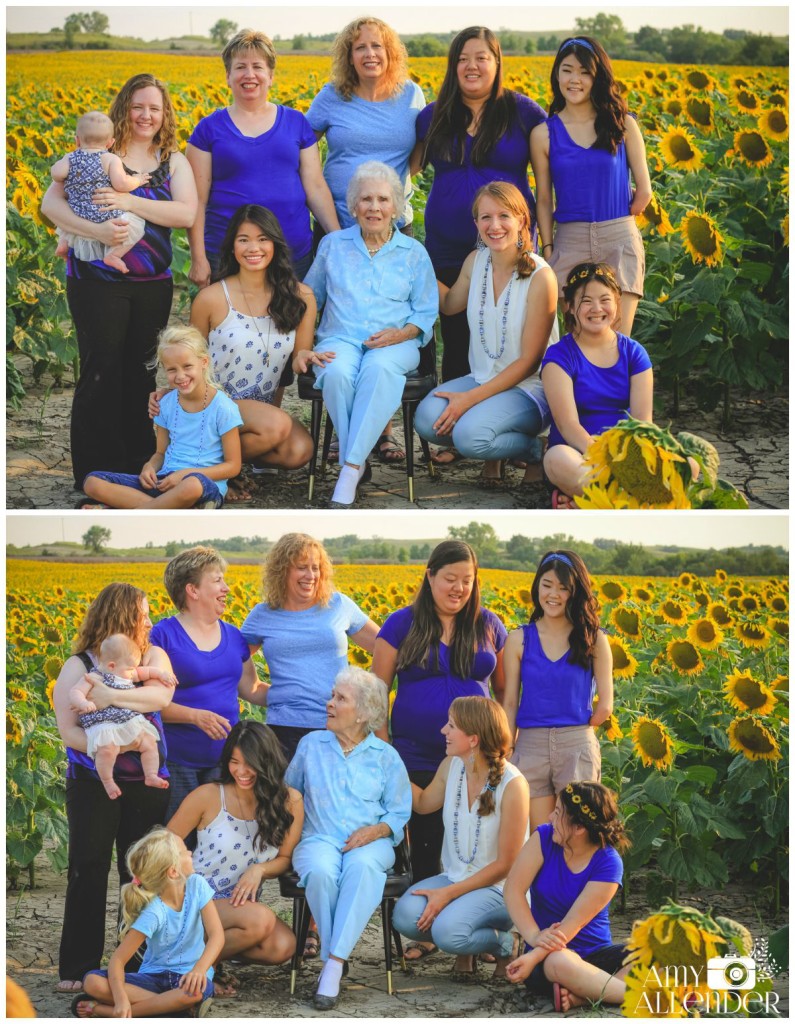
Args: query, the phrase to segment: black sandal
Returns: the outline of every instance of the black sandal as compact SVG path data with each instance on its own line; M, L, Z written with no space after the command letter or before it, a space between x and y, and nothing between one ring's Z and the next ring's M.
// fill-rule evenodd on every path
M405 451L399 444L394 435L385 433L379 436L373 451L379 461L384 464L389 465L404 462L406 457Z

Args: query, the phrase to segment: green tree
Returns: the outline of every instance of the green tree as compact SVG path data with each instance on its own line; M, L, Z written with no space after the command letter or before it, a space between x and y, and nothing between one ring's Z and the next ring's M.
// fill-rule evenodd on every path
M219 46L224 47L232 36L237 30L238 24L226 18L220 18L210 29L210 36Z
M627 34L621 18L616 15L608 15L601 12L591 18L579 18L575 19L576 30L578 34L589 36L598 40L612 58L624 51L627 43Z
M292 51L303 51L306 46L306 39L304 35L300 34L293 37L292 44Z
M447 52L447 47L438 39L431 35L424 35L413 38L406 43L406 47L409 57L444 56Z
M667 54L667 47L665 39L662 33L656 28L649 26L642 26L634 35L634 44L636 48L648 53L658 54L661 58L665 58Z
M411 544L409 552L409 556L411 560L427 560L430 553L430 546L427 542L423 544Z
M109 529L96 525L89 528L86 533L82 536L82 542L85 548L95 554L99 554L105 545L110 541L111 533Z
M83 14L83 26L86 32L94 34L107 34L109 29L109 19L107 15L98 11L94 11L89 14Z
M402 545L398 551L397 558L398 562L402 564L407 562L409 558L408 550L404 547Z
M525 42L524 51L526 55L530 55L536 52L536 44L534 40L529 36Z
M75 36L83 30L84 16L76 13L71 13L65 20L63 29L64 33L66 46L72 48L74 45Z
M499 540L494 529L490 524L484 523L471 522L466 527L449 527L448 532L448 538L461 540L467 543L473 548L477 555L479 563L485 566L493 564L499 557L500 553L499 549L500 545Z

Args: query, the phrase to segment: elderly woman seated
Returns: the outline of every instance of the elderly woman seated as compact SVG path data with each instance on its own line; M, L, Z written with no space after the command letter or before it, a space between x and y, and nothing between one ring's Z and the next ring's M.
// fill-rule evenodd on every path
M411 812L411 792L407 772L394 748L372 734L386 721L387 704L384 684L373 674L351 666L338 674L327 708L327 730L309 733L301 740L285 777L286 784L298 790L305 799L305 819L302 838L293 853L293 868L298 872L320 935L323 966L314 1000L315 1007L326 1010L336 1006L344 965L371 916L382 900L387 871L395 861L394 847L400 843Z
M431 261L422 244L396 230L395 223L405 206L402 184L393 169L377 161L359 165L350 181L347 194L348 207L358 224L324 237L305 282L315 293L319 307L325 305L315 351L335 352L335 359L323 367L315 367L316 379L339 437L341 471L329 507L348 508L355 502L358 484L370 474L366 458L380 435L385 419L399 407L407 373L419 365L419 349L430 341L438 310L438 293Z

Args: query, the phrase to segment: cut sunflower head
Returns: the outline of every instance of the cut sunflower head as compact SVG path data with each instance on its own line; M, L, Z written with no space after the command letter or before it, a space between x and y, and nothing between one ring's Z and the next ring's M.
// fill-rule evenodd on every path
M777 703L777 698L769 687L746 672L738 672L729 676L724 685L724 691L730 704L739 711L762 715L768 714Z
M700 978L706 978L706 961L712 957L720 954L726 949L726 942L716 922L710 917L693 908L684 907L670 902L643 921L635 921L627 946L637 954L639 965L665 967L684 967L692 978L697 971Z
M704 663L698 650L689 640L673 640L668 643L666 651L668 663L680 674L690 676L699 675L704 669Z
M777 740L769 729L754 718L749 716L735 719L728 727L729 749L742 754L749 760L766 760L777 761L781 759L781 753Z
M694 263L703 263L708 266L715 266L723 260L723 251L722 247L723 237L718 230L716 223L708 214L690 210L683 218L679 229L686 249Z
M631 733L635 755L640 757L645 767L653 767L663 770L669 768L673 762L673 745L669 731L663 722L643 716L634 723Z
M659 145L659 151L664 163L682 170L697 170L703 165L703 154L698 148L695 140L689 131L682 127L672 126L661 135Z
M690 476L690 468L685 458L678 453L679 445L668 430L628 417L593 440L585 454L585 464L590 470L589 482L605 487L615 481L620 489L636 501L641 508L691 508L685 488Z

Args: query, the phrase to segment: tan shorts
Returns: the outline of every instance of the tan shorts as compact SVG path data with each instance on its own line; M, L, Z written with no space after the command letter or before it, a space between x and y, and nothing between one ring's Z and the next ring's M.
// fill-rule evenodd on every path
M645 252L643 242L634 217L628 216L601 222L572 222L557 224L555 229L552 254L548 262L556 274L561 297L568 276L575 266L584 262L605 262L615 271L621 290L642 297L645 271Z
M592 727L586 725L555 728L519 728L515 749L511 761L521 772L529 784L531 799L547 796L555 796L572 781L601 781L601 758L599 742Z

